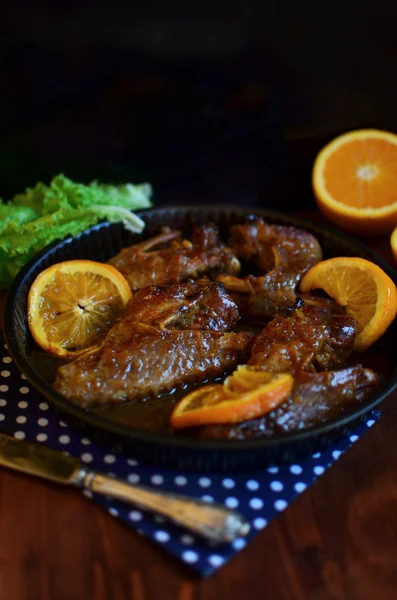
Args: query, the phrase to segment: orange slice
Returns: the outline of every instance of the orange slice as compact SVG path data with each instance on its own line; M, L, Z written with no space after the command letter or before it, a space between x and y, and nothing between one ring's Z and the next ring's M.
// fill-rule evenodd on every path
M132 294L127 281L122 274L110 265L88 260L72 260L53 265L37 276L30 289L28 297L28 324L33 337L41 349L63 357L72 357L80 352L96 345L120 315Z
M323 261L311 268L303 277L300 284L300 289L304 294L316 289L323 290L340 305L345 306L347 313L356 320L357 330L354 347L358 351L363 351L381 337L396 316L397 306L397 295L396 286L390 278L379 266L365 259L354 257L339 257Z
M233 376L227 379L224 385L218 384L205 386L193 392L181 400L174 409L171 418L171 425L176 428L189 427L208 424L219 424L236 423L262 416L276 407L288 398L291 393L293 385L293 377L288 374L277 375L273 377L266 375L266 383L258 384L258 379L256 379L251 389L242 393L238 391L230 391L233 386L229 384Z
M372 235L391 231L397 224L397 135L380 130L366 129L348 132L334 139L320 151L314 163L312 175L313 190L319 209L333 222L341 227L354 233Z
M392 251L395 262L397 263L397 226L393 231L391 236L390 241Z
M235 393L241 393L253 390L264 384L268 383L272 380L273 376L272 374L261 370L254 366L238 365L236 370L228 377L224 380L224 386L227 391Z

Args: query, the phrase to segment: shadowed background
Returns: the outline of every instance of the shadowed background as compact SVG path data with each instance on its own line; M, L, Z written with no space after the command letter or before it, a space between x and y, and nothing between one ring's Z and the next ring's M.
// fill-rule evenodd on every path
M15 0L3 11L1 45L0 195L6 198L41 179L47 181L60 170L71 177L86 182L94 178L112 182L149 180L154 184L156 204L203 202L223 202L285 209L314 207L309 179L313 159L321 145L340 132L353 128L372 126L395 130L397 40L395 33L397 5L336 0L330 4L308 0L302 3L252 0L221 2L207 0L184 2L153 0L126 2L62 1L54 8L41 1L31 3Z

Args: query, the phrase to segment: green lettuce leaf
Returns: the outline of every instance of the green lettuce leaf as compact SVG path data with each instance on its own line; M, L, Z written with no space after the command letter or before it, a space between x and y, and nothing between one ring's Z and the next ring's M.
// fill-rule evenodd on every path
M0 289L8 287L12 280L27 261L48 244L56 240L77 235L100 221L121 222L130 231L140 233L144 227L144 221L130 211L151 206L151 188L149 184L134 185L130 183L117 186L93 182L87 185L73 182L62 174L54 177L49 186L39 182L34 188L26 190L24 194L18 194L9 203L0 203Z
M36 212L32 207L26 206L20 207L10 204L5 204L0 201L0 236L4 230L10 226L18 226L34 219L38 216Z

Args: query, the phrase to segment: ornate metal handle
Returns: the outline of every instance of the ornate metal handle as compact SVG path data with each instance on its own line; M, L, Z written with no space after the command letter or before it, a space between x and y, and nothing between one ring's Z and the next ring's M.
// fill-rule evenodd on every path
M92 471L85 471L83 476L78 483L84 487L98 493L112 497L116 499L135 504L145 509L151 510L168 518L174 522L206 538L219 543L232 541L237 537L247 536L250 526L238 512L227 509L220 505L208 504L200 500L194 500L183 496L150 489L140 485L131 485Z

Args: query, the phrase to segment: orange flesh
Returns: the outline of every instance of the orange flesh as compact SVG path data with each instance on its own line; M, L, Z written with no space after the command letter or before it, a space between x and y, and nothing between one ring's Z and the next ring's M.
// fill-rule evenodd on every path
M380 208L397 202L397 147L384 140L371 138L354 140L347 142L327 158L323 174L326 188L329 194L336 200L340 200L348 206L360 208Z
M356 257L340 257L326 260L319 263L313 267L305 274L300 283L300 289L304 294L316 289L323 290L339 304L346 307L346 311L356 320L357 332L354 344L355 350L361 351L366 349L381 337L395 317L397 308L397 292L395 284L385 272L375 264L367 260Z
M123 309L118 290L112 282L97 274L77 272L73 274L58 272L50 283L43 291L42 298L39 308L39 316L42 321L49 342L59 343L64 347L80 348L87 344L87 340L91 340L112 324Z
M28 296L28 321L30 330L37 344L43 349L59 356L74 356L79 352L98 344L108 330L121 314L132 294L127 281L115 268L108 265L87 260L73 260L54 264L38 275L30 288Z
M229 392L224 386L220 385L207 386L185 397L175 408L171 418L172 427L179 428L218 423L236 423L261 416L272 410L287 399L291 393L293 385L293 377L287 374L277 376L265 384L259 386L253 390L241 394Z

